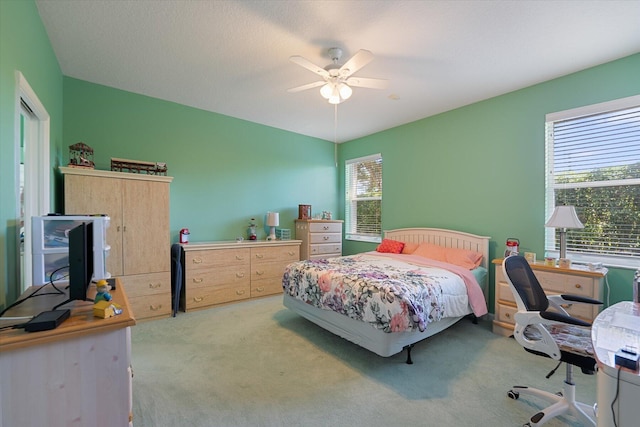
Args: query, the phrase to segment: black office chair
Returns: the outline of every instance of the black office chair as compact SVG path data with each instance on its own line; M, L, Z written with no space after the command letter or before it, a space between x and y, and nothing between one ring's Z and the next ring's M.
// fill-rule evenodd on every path
M575 384L573 380L573 365L580 367L585 374L594 374L596 367L591 338L590 324L579 319L571 317L560 304L586 303L591 304L603 304L599 301L575 295L553 295L547 296L525 258L520 256L511 256L504 259L502 266L505 277L510 286L516 301L518 310L514 317L515 321L514 337L528 352L559 361L558 365L548 374L547 379L552 375L562 362L566 362L566 376L564 382L563 392L556 394L524 386L515 386L506 394L513 399L518 399L521 394L536 396L554 403L532 416L524 426L541 426L552 418L567 414L571 414L588 426L596 426L595 407L575 401Z
M183 292L183 251L181 245L176 243L171 245L171 277L172 299L172 315L174 318L180 309L181 295Z

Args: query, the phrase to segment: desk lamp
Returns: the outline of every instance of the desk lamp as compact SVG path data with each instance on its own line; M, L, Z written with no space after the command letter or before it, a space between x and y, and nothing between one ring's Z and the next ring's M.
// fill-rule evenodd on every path
M584 226L579 219L574 206L556 206L550 218L545 225L547 227L551 227L560 228L559 232L560 234L560 259L566 258L566 232L568 228L582 229Z
M267 212L266 225L270 227L270 233L268 237L267 235L267 240L270 241L275 241L276 239L275 229L279 224L279 213L275 212Z

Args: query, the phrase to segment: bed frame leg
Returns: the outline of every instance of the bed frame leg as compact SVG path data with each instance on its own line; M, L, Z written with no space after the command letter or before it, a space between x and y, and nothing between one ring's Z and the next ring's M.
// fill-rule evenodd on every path
M411 344L405 347L405 348L407 351L407 357L406 364L413 364L413 362L411 358L411 351L414 346L414 344Z

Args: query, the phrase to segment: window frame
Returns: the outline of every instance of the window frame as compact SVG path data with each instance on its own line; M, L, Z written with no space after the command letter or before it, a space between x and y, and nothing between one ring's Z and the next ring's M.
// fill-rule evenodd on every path
M345 240L359 241L364 242L380 243L382 239L382 188L383 184L382 179L382 157L381 153L377 153L371 155L345 160ZM353 176L349 171L352 165L369 162L380 161L380 197L363 197L365 198L352 197L351 193L354 186L350 180ZM369 200L380 200L380 217L378 220L380 224L380 233L376 235L365 233L360 233L356 232L357 222L353 222L357 213L357 208L353 210L352 206L359 201L366 201Z
M575 188L587 188L623 186L640 184L640 179L634 179L614 180L602 182L591 181L592 186L585 183L566 184L566 183L554 183L554 150L553 129L554 123L599 114L640 106L640 95L610 101L586 106L558 112L547 114L545 118L545 218L549 219L555 207L555 190L565 190ZM637 268L637 260L634 256L629 257L595 252L571 252L571 258L574 262L583 263L602 263L608 266L626 268ZM556 241L555 236L556 229L547 227L545 231L544 247L546 255L558 257L560 252L555 245Z

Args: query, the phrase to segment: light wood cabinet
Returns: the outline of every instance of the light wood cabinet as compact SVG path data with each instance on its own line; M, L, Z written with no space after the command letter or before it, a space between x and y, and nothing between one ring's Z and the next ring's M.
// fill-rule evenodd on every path
M339 220L299 220L295 220L296 226L296 238L302 241L301 250L301 259L305 260L322 258L337 257L342 255L342 227L343 221Z
M64 177L65 199L65 213L106 214L110 217L111 222L107 232L107 243L111 248L106 264L108 272L115 277L120 277L130 297L130 302L135 316L139 319L168 316L171 312L170 244L169 229L169 186L173 177L60 167Z
M547 295L560 294L572 294L592 298L602 301L604 293L604 281L607 271L606 269L591 271L577 267L566 269L553 266L546 266L540 262L530 264L536 277ZM514 315L517 311L515 299L509 285L504 276L502 269L502 259L496 259L492 261L495 267L495 278L494 282L495 296L495 313L492 332L507 336L513 335ZM564 307L570 315L587 321L592 322L599 313L601 306L585 304L572 304Z
M0 412L0 426L10 427L31 426L64 427L80 425L84 427L131 426L133 417L132 402L131 338L130 329L136 322L132 314L124 288L118 281L116 289L111 292L114 301L122 307L122 314L108 319L100 319L93 316L93 307L92 303L78 302L64 306L71 310L70 317L55 329L33 333L26 332L22 329L5 329L0 332ZM0 320L0 327L14 324L15 320L1 320L15 316L33 316L65 301L68 294L41 293L39 298L27 298L24 303L10 309ZM21 299L33 293L39 286L31 287L21 295ZM89 297L95 296L95 285L89 288Z
M184 307L187 311L240 300L275 294L282 292L282 276L287 265L300 259L300 241L290 240L291 241L245 242L239 243L231 242L191 243L182 245L184 252Z

